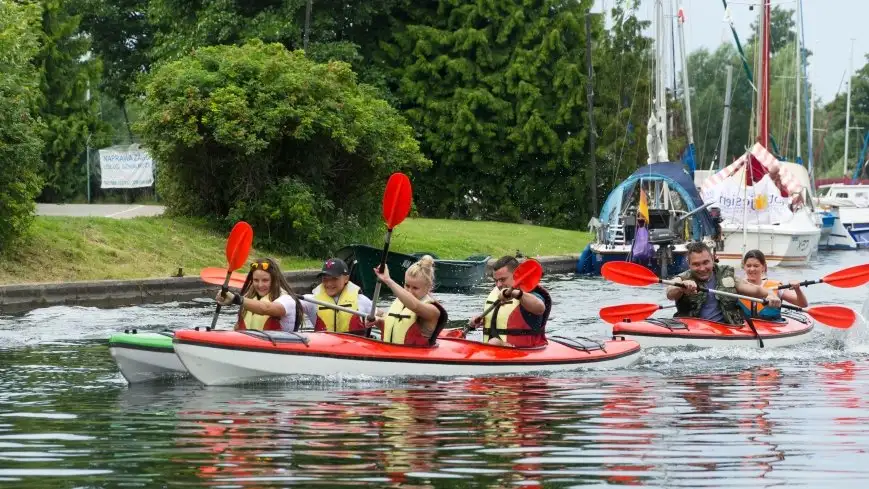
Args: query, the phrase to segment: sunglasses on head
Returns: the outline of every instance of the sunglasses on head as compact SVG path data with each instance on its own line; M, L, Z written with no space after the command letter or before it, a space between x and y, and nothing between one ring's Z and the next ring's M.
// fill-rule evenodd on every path
M269 262L264 261L262 262L253 262L250 267L252 271L255 270L260 269L265 271L268 270L269 266Z

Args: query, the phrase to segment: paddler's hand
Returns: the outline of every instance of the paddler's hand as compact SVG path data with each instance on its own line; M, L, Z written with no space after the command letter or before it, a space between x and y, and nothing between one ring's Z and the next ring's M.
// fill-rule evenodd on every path
M231 292L221 293L223 292L218 292L215 298L216 302L222 306L237 305L241 305L243 302L243 296L235 294Z
M798 281L791 281L789 284L792 290L793 290L796 292L800 291L801 285L802 284Z
M374 267L374 274L381 282L386 283L390 280L389 269L388 271L388 266L384 264L383 272L379 272L379 267Z
M473 316L469 321L469 329L473 330L483 325L484 323L484 318L481 316Z
M521 289L505 288L501 290L501 295L500 299L505 302L510 302L511 300L521 298L523 292Z
M684 293L690 295L697 293L697 285L695 281L691 280L686 280L681 282L683 286Z
M765 300L765 305L769 306L773 308L779 308L782 302L780 297L772 290L767 296Z

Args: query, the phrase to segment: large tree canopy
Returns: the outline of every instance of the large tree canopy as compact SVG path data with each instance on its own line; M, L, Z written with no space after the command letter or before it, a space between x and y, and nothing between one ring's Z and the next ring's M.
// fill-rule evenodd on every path
M268 231L263 235L276 247L318 255L334 251L347 228L364 227L378 221L380 196L387 177L394 171L420 169L429 166L404 119L386 102L377 98L371 88L358 84L350 66L344 62L314 63L300 51L290 52L280 45L256 41L240 46L219 46L197 49L193 54L160 66L147 79L141 126L143 137L160 166L158 189L172 212L246 220Z
M586 92L585 17L591 1L565 3L557 0L470 2L444 0L420 3L408 10L409 17L383 50L393 69L395 97L416 128L435 166L419 175L426 183L418 194L422 210L433 215L531 221L565 227L582 227L590 216L586 198L589 182L587 141L588 137ZM631 114L630 107L648 92L647 43L640 36L641 25L616 8L616 26L611 37L604 32L599 17L593 23L595 69L602 75L595 110L602 124L601 153L608 169L617 167L616 160L626 155L617 148L630 124L641 125L641 107ZM606 182L636 168L638 153L630 150L620 172L598 172L598 182Z

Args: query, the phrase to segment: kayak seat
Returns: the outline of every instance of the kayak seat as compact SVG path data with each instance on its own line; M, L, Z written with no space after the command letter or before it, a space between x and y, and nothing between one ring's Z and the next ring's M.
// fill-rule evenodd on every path
M241 330L239 332L256 338L269 340L275 347L279 343L302 343L307 345L309 343L309 339L304 335L296 332L278 331Z
M686 324L679 320L675 318L650 318L645 321L649 323L664 327L671 330L681 329L682 330L687 330L688 328Z
M588 338L579 336L579 337L572 338L560 336L550 336L548 339L577 350L587 352L598 351L602 351L606 352L603 343L598 342Z

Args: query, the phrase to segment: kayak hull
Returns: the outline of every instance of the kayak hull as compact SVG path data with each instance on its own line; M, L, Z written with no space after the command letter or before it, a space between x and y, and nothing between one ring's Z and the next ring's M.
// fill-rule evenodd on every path
M462 339L440 338L436 347L415 347L383 343L377 340L350 335L331 333L298 334L307 342L280 342L289 334L276 332L260 333L217 331L205 332L179 331L174 341L176 353L189 372L202 383L208 385L230 385L298 375L308 376L361 375L376 377L441 376L475 376L568 370L583 368L617 368L630 366L638 360L640 348L636 342L621 340L605 341L604 350L593 347L586 351L551 341L546 347L538 349L518 349L484 344Z
M636 341L644 348L661 347L727 347L740 346L760 348L760 344L751 328L746 324L740 327L693 318L669 318L667 319L653 319L636 322L619 322L613 325L613 335ZM787 317L784 321L778 322L754 319L753 323L763 341L764 348L773 348L786 347L810 341L813 328L813 320L806 318L805 321Z
M140 383L170 377L185 375L187 372L180 360L175 353L172 341L172 333L149 333L120 333L112 335L109 340L109 350L111 355L125 379L130 383Z

